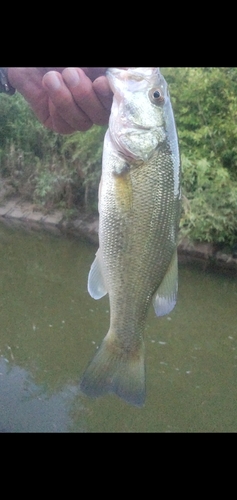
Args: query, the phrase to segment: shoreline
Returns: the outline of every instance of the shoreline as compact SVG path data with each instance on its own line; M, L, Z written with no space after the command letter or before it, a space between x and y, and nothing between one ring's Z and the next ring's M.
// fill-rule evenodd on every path
M45 214L41 210L36 210L34 205L29 202L23 202L20 197L14 197L6 200L0 200L0 221L6 225L21 228L30 231L35 231L44 230L56 235L70 235L76 237L83 237L93 244L98 246L98 216L82 214L74 220L65 220L62 212L54 209L51 213ZM210 243L192 242L185 239L178 244L178 254L180 262L191 261L196 261L203 262L205 267L210 265L220 269L227 269L237 272L237 257L219 250L218 246Z

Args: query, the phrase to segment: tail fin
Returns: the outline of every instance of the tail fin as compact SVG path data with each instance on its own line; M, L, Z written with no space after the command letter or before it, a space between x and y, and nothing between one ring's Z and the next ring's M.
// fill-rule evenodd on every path
M112 392L116 394L127 402L135 406L142 406L145 401L145 377L144 354L143 343L140 348L139 352L133 353L127 351L119 347L107 337L103 341L98 351L86 370L82 378L81 385L81 390L87 395L93 397L98 397L106 394Z

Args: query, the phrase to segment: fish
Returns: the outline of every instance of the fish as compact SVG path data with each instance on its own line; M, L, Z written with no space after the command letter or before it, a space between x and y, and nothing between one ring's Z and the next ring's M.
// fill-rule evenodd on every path
M159 68L140 67L124 69L109 68L106 75L113 93L113 100L108 127L104 139L102 162L102 172L99 190L98 210L99 214L99 248L90 269L88 279L88 291L92 298L97 300L109 293L110 323L108 332L82 377L80 386L83 393L91 397L99 397L109 393L113 393L130 405L141 407L146 403L146 379L144 333L149 307L153 304L156 315L161 316L171 313L176 303L178 287L177 238L179 226L181 197L180 180L181 166L177 131L167 83Z

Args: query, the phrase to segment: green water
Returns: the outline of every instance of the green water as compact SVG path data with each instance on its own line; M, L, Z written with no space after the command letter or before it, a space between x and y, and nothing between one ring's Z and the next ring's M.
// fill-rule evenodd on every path
M205 270L200 265L180 264L178 305L168 317L157 318L151 308L145 333L147 376L147 397L145 406L141 409L131 407L114 395L92 400L81 394L79 387L80 376L109 328L109 308L107 296L96 302L87 294L87 276L96 248L84 241L55 236L41 232L28 232L7 227L0 223L0 432L237 432L237 274Z

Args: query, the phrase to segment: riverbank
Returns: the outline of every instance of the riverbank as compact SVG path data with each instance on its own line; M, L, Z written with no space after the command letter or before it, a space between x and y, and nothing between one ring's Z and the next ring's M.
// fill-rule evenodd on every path
M36 231L43 230L48 231L56 235L72 235L76 237L85 238L95 245L98 245L98 217L92 215L82 214L73 220L66 219L61 211L55 210L50 213L45 214L31 203L22 201L20 197L13 197L9 199L0 199L0 221L4 224L21 228L30 231L34 230ZM205 266L212 265L222 268L237 271L237 257L222 251L215 245L208 243L191 242L187 240L181 240L178 246L179 261L191 260L202 261Z

